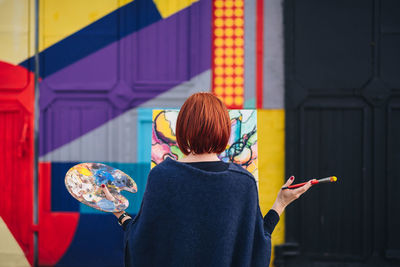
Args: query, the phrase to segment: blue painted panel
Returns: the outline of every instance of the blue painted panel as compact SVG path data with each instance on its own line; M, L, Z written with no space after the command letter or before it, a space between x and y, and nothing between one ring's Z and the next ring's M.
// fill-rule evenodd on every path
M65 175L72 166L78 164L78 162L58 163L54 162L51 165L51 211L63 211L78 212L80 209L80 202L73 198L67 190L65 186Z
M123 267L123 229L118 224L114 215L104 213L103 215L97 214L81 214L78 226L73 240L69 248L56 266L63 267L71 266L80 267L105 266L110 267Z

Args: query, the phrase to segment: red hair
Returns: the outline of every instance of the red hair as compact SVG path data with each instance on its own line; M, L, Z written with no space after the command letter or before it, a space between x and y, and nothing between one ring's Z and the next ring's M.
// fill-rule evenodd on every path
M212 94L204 92L194 94L187 99L181 108L177 119L176 128L176 137L180 150L186 155L190 154L191 152L195 154L212 153L222 153L226 148L230 136L231 126L228 110L222 101Z

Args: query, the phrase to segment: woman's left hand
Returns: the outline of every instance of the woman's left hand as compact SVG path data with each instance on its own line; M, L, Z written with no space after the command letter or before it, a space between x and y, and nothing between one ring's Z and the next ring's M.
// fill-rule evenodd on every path
M313 180L309 180L304 186L294 189L281 189L278 193L277 197L274 204L273 203L272 209L276 211L279 215L281 215L285 208L292 202L297 199L304 193L312 186L311 181ZM283 187L286 187L290 185L294 182L294 176L291 176L286 183L285 183Z

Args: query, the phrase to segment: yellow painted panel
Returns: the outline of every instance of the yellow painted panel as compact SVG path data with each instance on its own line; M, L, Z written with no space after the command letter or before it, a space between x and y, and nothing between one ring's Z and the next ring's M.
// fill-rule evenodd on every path
M23 61L34 53L34 0L5 0L0 2L0 61L4 61L16 65Z
M54 0L40 0L40 16L39 16L40 32L39 49L40 51L50 46L92 23L124 5L133 1L134 0Z
M163 18L166 18L185 8L189 6L193 3L199 1L197 0L153 0L158 10Z
M257 124L258 130L259 174L259 197L261 210L264 216L266 214L273 204L277 194L285 181L284 174L284 162L285 148L284 139L285 135L284 114L284 110L281 109L277 110L258 110ZM284 242L284 214L282 214L279 222L272 235L272 257L274 254L274 246ZM270 261L273 262L273 257Z
M15 267L29 267L30 265L25 256L22 250L19 246L17 242L9 230L7 226L0 216L0 266Z

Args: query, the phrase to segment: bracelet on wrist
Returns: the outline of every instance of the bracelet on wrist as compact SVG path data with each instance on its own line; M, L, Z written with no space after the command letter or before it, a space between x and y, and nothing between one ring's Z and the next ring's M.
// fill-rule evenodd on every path
M122 220L127 217L131 217L128 213L124 212L123 215L122 213L118 219L118 224L122 226Z

